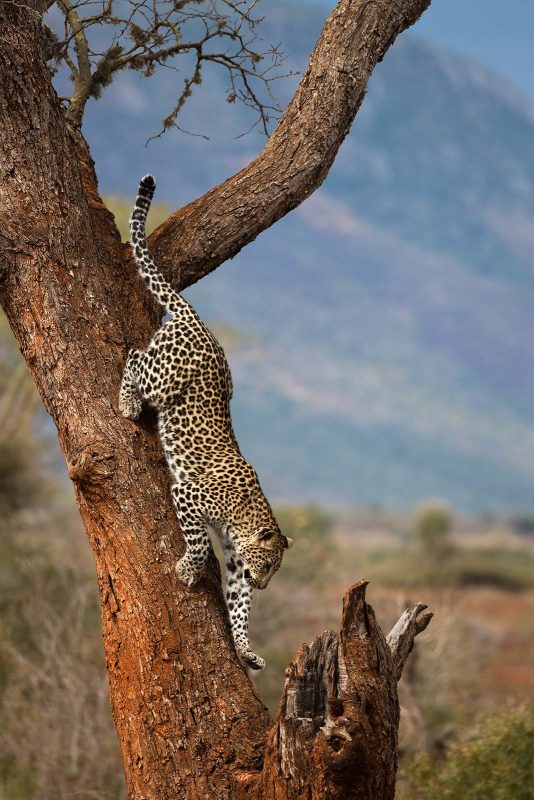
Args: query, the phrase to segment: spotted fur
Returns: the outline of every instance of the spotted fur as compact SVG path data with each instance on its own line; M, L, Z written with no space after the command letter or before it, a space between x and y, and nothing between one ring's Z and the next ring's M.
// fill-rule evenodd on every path
M167 282L156 266L145 239L145 221L155 189L155 179L149 175L141 180L130 227L135 259L145 283L171 318L160 327L145 351L134 349L129 352L120 390L119 409L126 418L137 420L144 400L157 409L159 432L173 480L171 490L176 511L186 542L186 550L176 567L181 579L191 588L199 579L211 548L209 530L214 531L221 539L227 574L227 603L233 637L238 654L252 668L261 669L266 663L249 648L248 629L252 588L263 589L280 566L284 550L292 544L280 531L270 506L262 491L256 472L241 454L233 431L230 410L232 383L229 368L221 346L190 305Z

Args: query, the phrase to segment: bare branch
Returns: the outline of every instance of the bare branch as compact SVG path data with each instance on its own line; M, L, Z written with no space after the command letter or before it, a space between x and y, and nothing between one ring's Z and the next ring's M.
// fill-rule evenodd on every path
M77 69L66 52L65 59L75 80L75 90L70 102L66 115L70 122L77 126L80 126L85 104L91 92L93 80L88 42L85 34L83 22L70 0L58 0L58 5L63 12L72 30L74 38L77 58Z
M260 40L256 31L261 20L252 14L258 2L228 2L224 0L157 0L124 0L120 2L109 0L102 4L99 13L94 13L95 0L58 0L58 7L64 14L65 30L58 38L55 54L69 69L75 85L75 90L67 114L68 121L77 126L81 124L85 105L89 97L98 98L103 87L108 86L119 71L129 68L150 77L160 65L178 70L190 70L184 81L184 89L164 121L161 133L175 124L176 118L195 85L200 82L200 66L204 61L225 67L234 90L234 97L256 112L266 132L268 120L281 111L273 100L269 84L281 75L275 74L284 59L278 47L258 48ZM191 69L187 54L194 52L195 61ZM265 61L266 65L258 70L258 65ZM220 53L221 41L225 49ZM263 92L268 99L263 101Z
M425 630L433 616L432 612L420 613L427 609L427 605L420 602L411 606L404 612L390 632L387 638L387 642L390 648L392 654L396 672L397 680L400 680L404 666L410 653L413 649L415 637L420 633Z

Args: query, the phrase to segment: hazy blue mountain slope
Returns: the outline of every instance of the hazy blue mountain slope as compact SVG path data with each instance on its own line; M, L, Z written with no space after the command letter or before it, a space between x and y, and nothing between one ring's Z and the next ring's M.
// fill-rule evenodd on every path
M373 75L363 107L324 186L302 206L188 294L206 318L236 326L249 344L231 355L236 384L235 417L241 441L274 498L335 503L367 502L406 505L433 494L464 508L494 510L532 507L534 478L534 232L534 114L522 98L488 71L409 36L402 36ZM246 112L225 103L225 82L216 71L208 75L180 122L184 128L212 135L211 141L172 133L143 147L172 103L182 77L168 72L147 83L125 74L90 110L86 127L104 192L133 194L139 175L150 170L159 178L159 198L181 205L246 164L264 144L259 134L233 139L250 124ZM290 68L302 68L323 22L319 8L265 2L265 40L283 41ZM294 78L279 86L282 100L291 94Z
M356 194L354 208L407 238L459 257L470 269L531 285L534 278L529 252L524 258L510 246L513 232L506 223L521 224L534 208L534 160L532 156L534 121L531 109L512 92L486 71L445 52L404 40L390 55L376 73L341 165L347 168L334 187L346 197Z
M532 151L534 112L519 94L486 69L404 33L372 74L367 97L326 184L335 196L348 201L352 209L408 239L448 253L463 260L469 268L531 285L534 278L530 257L534 236L528 223L534 209L534 162ZM239 140L231 137L248 129L252 119L245 109L226 103L226 80L222 71L211 68L179 121L186 130L209 135L211 140L171 133L142 147L151 135L158 133L160 121L173 104L182 76L169 71L148 82L127 73L88 110L87 131L97 153L104 189L132 193L132 180L125 166L132 153L141 164L160 166L160 194L173 202L183 201L220 181L247 162L261 149L265 139L257 132ZM288 57L284 69L303 69L324 18L318 7L270 1L264 4L266 16L263 27L265 44L282 41ZM283 104L292 94L295 78L276 83L276 93Z
M241 320L241 330L252 339L251 352L232 359L236 380L237 426L244 425L243 441L250 444L263 473L275 483L285 476L285 495L351 499L361 502L413 502L428 494L445 496L463 506L490 508L529 502L534 470L534 426L516 398L510 398L511 381L525 404L532 393L533 357L525 347L522 360L509 325L512 320L528 342L534 336L529 294L514 286L504 289L499 282L464 271L448 258L428 254L365 225L351 233L314 228L310 207L321 204L312 198L292 220L280 224L291 228L292 256L287 257L285 232L271 231L248 251L188 292L203 315ZM254 418L259 429L255 437L251 426ZM324 223L324 212L319 206L317 216Z

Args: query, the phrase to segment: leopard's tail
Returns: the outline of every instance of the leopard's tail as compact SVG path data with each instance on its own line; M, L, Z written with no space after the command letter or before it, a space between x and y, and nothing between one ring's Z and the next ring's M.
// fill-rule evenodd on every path
M156 187L154 176L146 175L140 181L138 193L130 221L131 242L133 247L135 260L138 266L140 274L150 290L165 309L167 313L176 313L188 304L172 287L160 272L155 263L146 241L145 224L147 216Z

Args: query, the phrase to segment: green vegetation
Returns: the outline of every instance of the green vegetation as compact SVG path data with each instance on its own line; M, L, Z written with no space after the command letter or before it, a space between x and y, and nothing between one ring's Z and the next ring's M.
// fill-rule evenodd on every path
M431 564L439 564L451 554L452 548L451 540L452 520L452 514L446 507L435 504L430 504L420 508L415 521L415 537L423 559Z
M412 547L402 548L394 545L372 548L362 554L362 569L371 580L388 587L411 588L422 586L449 587L485 586L518 591L534 588L534 556L530 549L512 549L502 546L489 546L477 548L466 546L455 549L443 563L428 563L422 559L417 548Z
M518 545L511 547L508 540L498 544L491 542L473 544L472 537L453 539L453 515L446 507L435 504L428 504L417 510L411 529L402 534L397 533L386 542L378 545L369 544L359 547L360 562L365 573L370 579L388 587L411 588L421 586L454 587L487 586L515 591L534 589L534 552L528 541L526 533ZM481 520L479 524L481 530L493 523ZM518 530L513 522L508 532Z
M412 769L408 771L412 789L407 795L411 800L508 800L531 800L534 783L534 710L524 707L485 721L469 734L468 739L452 746L445 761L440 763L428 757L420 758Z
M458 555L451 565L452 576L456 585L465 586L483 585L512 590L521 590L534 588L534 558L530 550L512 550L503 546L480 549L465 548Z

